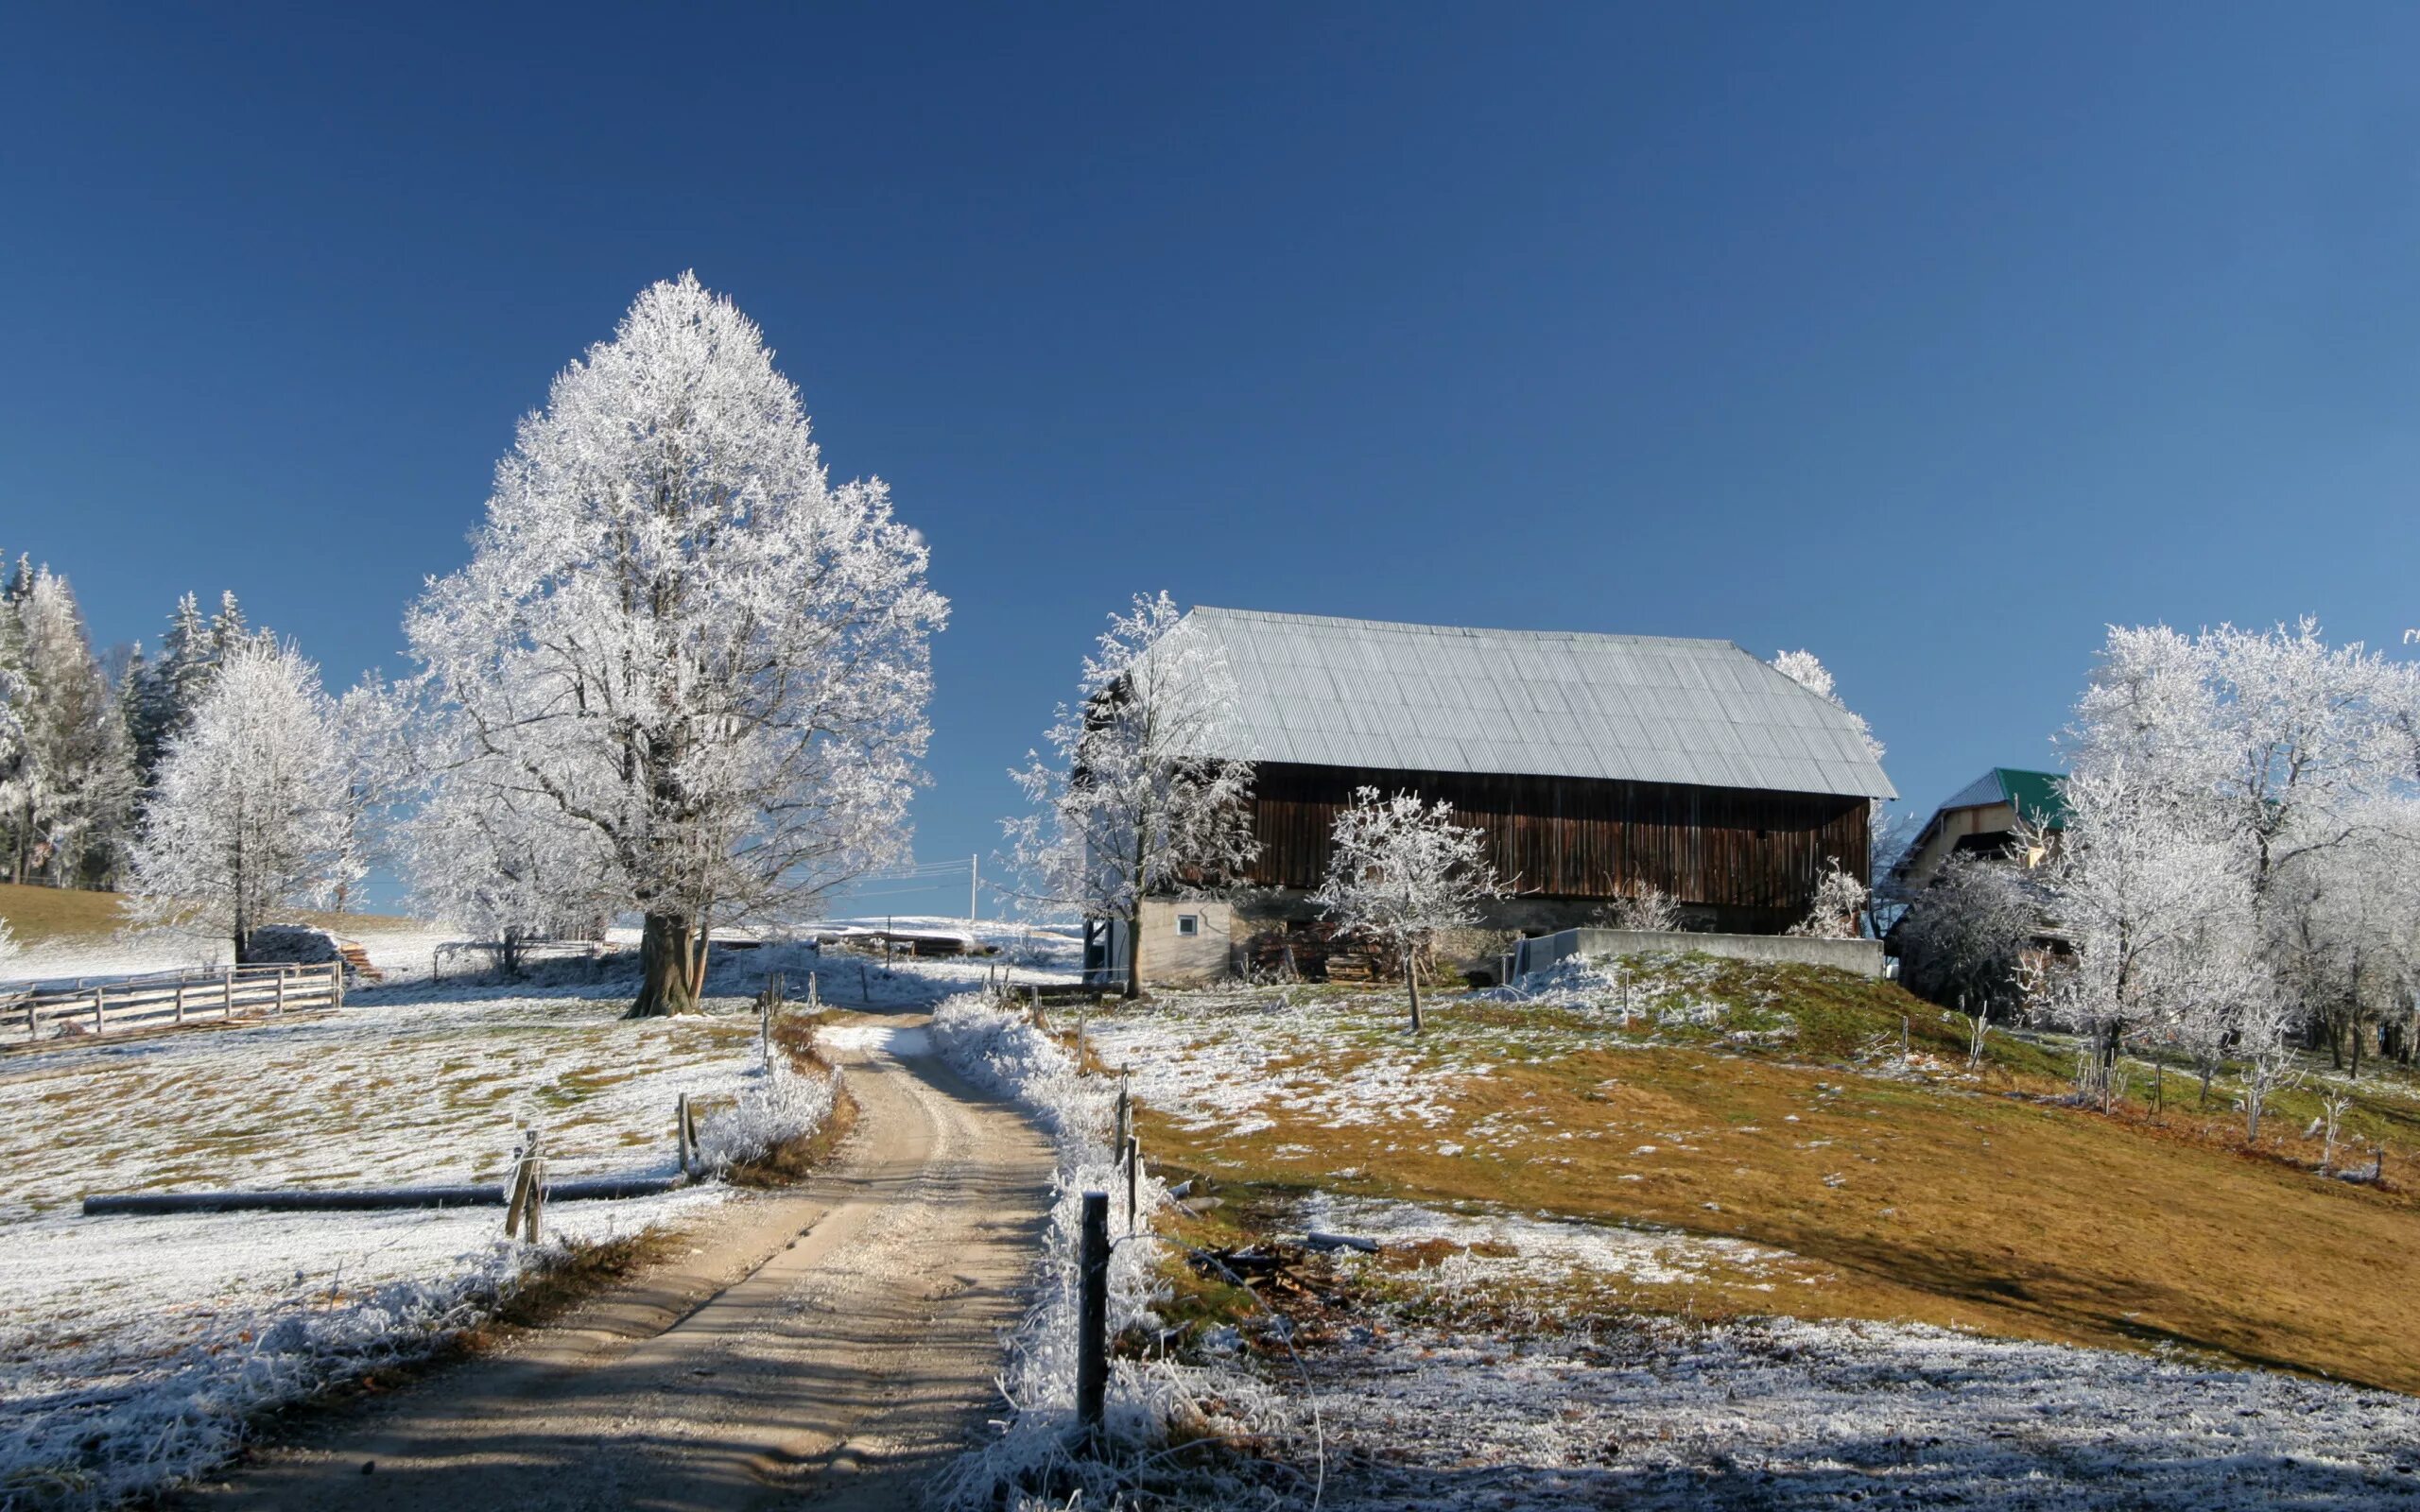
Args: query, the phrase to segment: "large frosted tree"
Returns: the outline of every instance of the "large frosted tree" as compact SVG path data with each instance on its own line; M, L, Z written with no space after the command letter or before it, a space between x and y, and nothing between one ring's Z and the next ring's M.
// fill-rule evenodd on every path
M351 867L343 805L347 770L335 725L335 706L321 689L318 670L294 649L253 640L233 648L182 730L169 739L132 855L138 918L230 941L238 963L248 958L251 931L280 908L323 902Z
M1130 613L1116 614L1081 668L1080 703L1062 707L1046 736L1052 756L1029 751L1027 765L1011 773L1033 806L1029 814L1005 822L1016 862L1046 906L1074 912L1089 921L1118 921L1128 930L1126 996L1140 994L1140 917L1144 900L1155 894L1218 889L1231 883L1257 852L1249 802L1252 764L1234 758L1228 736L1236 712L1236 686L1221 651L1164 593L1135 596Z
M756 325L686 274L643 292L615 332L556 377L545 409L526 418L497 473L469 565L429 585L406 625L441 721L435 752L449 810L569 827L597 858L601 890L644 918L639 1016L684 1011L701 990L712 925L797 918L828 887L905 854L907 807L928 735L929 636L944 623L947 602L926 585L927 553L918 534L896 521L883 482L830 482L796 389L776 369Z

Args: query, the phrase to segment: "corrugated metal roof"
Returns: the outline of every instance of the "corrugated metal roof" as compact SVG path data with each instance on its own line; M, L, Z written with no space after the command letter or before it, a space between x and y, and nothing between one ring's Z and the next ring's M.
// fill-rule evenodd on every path
M1403 770L1442 770L1609 779L1885 798L1897 796L1878 764L1864 749L1852 716L1728 641L1425 626L1199 607L1186 619L1220 647L1238 688L1233 747L1214 754L1254 760Z

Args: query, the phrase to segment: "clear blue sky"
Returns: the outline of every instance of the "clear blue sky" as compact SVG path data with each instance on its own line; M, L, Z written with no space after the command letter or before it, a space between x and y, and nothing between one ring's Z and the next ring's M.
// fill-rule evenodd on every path
M2313 610L2336 636L2391 644L2415 616L2409 543L2420 444L2420 9L2366 8L1773 6L1260 9L567 8L554 20L424 5L381 15L12 7L0 88L0 541L70 575L102 640L152 639L178 593L230 588L343 680L398 657L400 612L424 575L457 566L514 420L648 281L692 267L766 327L838 474L883 474L952 598L917 849L926 859L989 850L1015 796L1003 771L1034 739L1105 610L1137 589L1219 605L1472 624L1729 637L1758 652L1812 647L1884 738L1906 804L1925 808L1989 764L2042 764L2106 621L2259 622Z

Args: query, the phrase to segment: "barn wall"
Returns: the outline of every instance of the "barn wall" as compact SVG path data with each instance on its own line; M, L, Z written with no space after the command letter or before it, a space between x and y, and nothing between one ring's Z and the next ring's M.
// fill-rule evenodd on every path
M1335 815L1366 783L1387 794L1407 790L1453 803L1459 822L1486 831L1495 866L1522 893L1551 898L1603 900L1656 886L1685 903L1726 912L1753 910L1782 922L1802 915L1827 858L1869 883L1869 801L1859 798L1594 780L1459 773L1418 773L1263 763L1254 769L1254 823L1262 850L1251 880L1264 887L1314 888L1325 872Z

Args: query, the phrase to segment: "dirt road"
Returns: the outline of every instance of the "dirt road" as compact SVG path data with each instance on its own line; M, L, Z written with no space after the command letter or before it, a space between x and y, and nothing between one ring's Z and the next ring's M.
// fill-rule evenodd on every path
M739 1207L682 1260L589 1302L510 1354L441 1372L257 1458L228 1484L186 1498L194 1508L465 1512L488 1508L723 1512L739 1508L918 1506L921 1485L997 1406L998 1340L1036 1251L1050 1167L1046 1144L1014 1110L965 1085L930 1053L918 1015L843 1032L836 1051L861 1115L831 1169L793 1194Z

